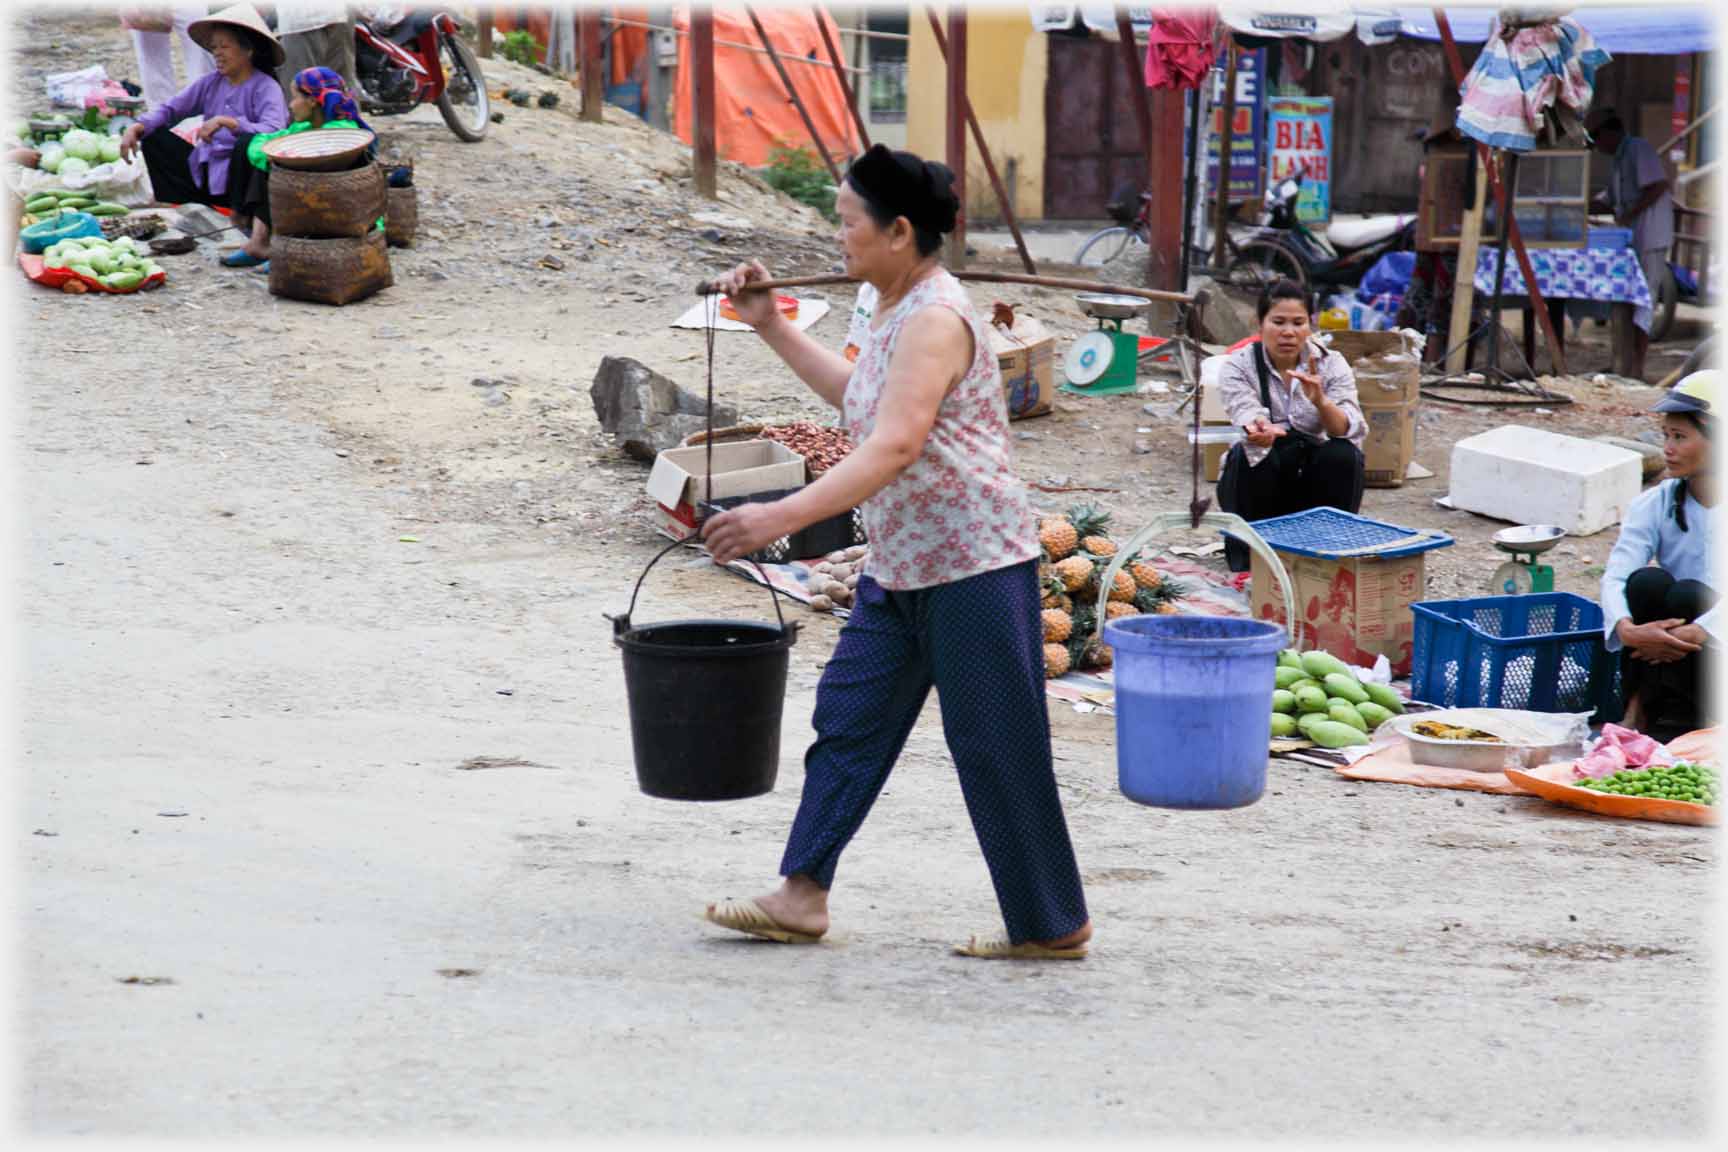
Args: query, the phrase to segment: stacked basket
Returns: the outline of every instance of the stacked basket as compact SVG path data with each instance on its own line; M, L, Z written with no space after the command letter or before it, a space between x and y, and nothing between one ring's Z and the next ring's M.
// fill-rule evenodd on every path
M386 181L383 169L363 157L373 137L370 132L316 131L283 138L265 146L272 163L269 186L272 221L270 291L276 295L339 306L364 299L393 283L382 221L386 214Z

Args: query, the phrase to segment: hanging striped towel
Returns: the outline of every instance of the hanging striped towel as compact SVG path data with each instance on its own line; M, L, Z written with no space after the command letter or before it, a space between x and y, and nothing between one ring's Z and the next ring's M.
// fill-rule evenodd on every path
M1525 26L1503 24L1498 20L1478 59L1461 87L1461 103L1457 123L1460 133L1493 147L1521 152L1534 150L1546 113L1564 111L1573 121L1581 120L1592 100L1595 71L1611 57L1597 46L1588 31L1569 18Z

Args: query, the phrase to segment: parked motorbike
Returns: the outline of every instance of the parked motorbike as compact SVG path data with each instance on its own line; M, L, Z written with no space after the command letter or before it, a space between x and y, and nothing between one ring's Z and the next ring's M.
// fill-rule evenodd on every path
M476 142L484 137L490 122L489 98L480 61L459 34L460 21L448 12L413 10L392 14L395 18L355 19L356 67L363 109L370 114L390 115L409 112L422 103L435 103L448 127L461 141Z
M1252 289L1284 276L1309 289L1353 288L1384 253L1414 249L1416 222L1414 216L1384 215L1330 225L1325 238L1316 234L1298 217L1296 209L1305 169L1300 169L1269 185L1264 197L1266 224L1241 241L1227 273L1232 284Z

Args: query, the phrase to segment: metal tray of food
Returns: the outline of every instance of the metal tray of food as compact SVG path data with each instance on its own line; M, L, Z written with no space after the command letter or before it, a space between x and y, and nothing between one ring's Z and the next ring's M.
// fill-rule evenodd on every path
M1445 726L1445 713L1408 714L1394 717L1389 724L1408 741L1412 763L1487 773L1501 773L1510 768L1531 769L1557 760L1574 759L1578 750L1569 744L1549 745L1520 745L1497 739L1486 733L1481 733L1487 739L1457 739L1425 734L1416 730L1416 726Z

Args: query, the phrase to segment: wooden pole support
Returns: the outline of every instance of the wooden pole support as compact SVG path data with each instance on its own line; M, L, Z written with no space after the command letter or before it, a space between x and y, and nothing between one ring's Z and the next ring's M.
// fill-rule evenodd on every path
M859 98L848 77L845 64L828 25L831 18L822 4L816 4L815 14L826 51L841 85L850 113L858 132L862 148L866 150L871 147L869 132L859 106Z
M690 15L691 31L689 51L693 66L694 142L693 148L696 189L699 195L710 200L717 199L717 177L713 9L707 6L693 4Z
M1555 373L1564 376L1568 372L1563 346L1556 333L1546 304L1542 297L1528 254L1515 218L1511 213L1512 195L1489 165L1489 148L1484 144L1477 142L1478 163L1489 170L1489 190L1494 195L1498 212L1506 220L1508 241L1518 261L1535 316L1543 331ZM1454 83L1461 86L1467 76L1444 8L1433 8L1437 30L1440 34L1444 52ZM1499 317L1497 309L1492 320L1498 327Z
M962 98L966 121L985 168L1022 263L1028 274L1036 275L1037 269L1026 245L1013 210L1011 198L998 172L968 96L963 93ZM938 49L945 63L948 59L947 41L933 6L928 6L927 13Z
M603 119L604 81L602 74L602 57L601 42L602 32L600 11L595 8L584 7L578 10L577 16L582 92L581 120L592 123L600 123Z
M1233 36L1226 30L1227 61L1222 121L1219 137L1219 170L1214 221L1213 264L1216 269L1224 268L1227 248L1233 130L1236 107L1237 49Z
M779 54L774 47L765 28L751 5L746 4L744 8L752 23L757 36L770 58L789 97L797 110L816 149L836 185L842 181L841 173L825 145Z
M948 249L948 267L956 270L964 267L966 260L966 140L965 109L967 105L967 30L965 10L959 0L949 0L947 11L946 88L946 112L945 159L954 176L954 188L959 204L955 228L950 237Z
M477 52L480 58L489 59L493 57L493 43L495 19L495 10L489 6L483 6L477 9Z
M1449 376L1464 372L1467 363L1469 334L1474 292L1474 277L1483 219L1486 210L1488 173L1485 165L1479 162L1473 165L1475 190L1473 205L1464 216L1458 249L1448 339L1450 345L1444 366Z

